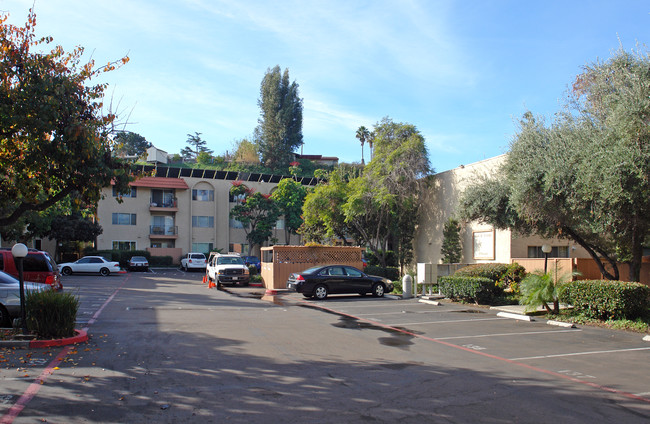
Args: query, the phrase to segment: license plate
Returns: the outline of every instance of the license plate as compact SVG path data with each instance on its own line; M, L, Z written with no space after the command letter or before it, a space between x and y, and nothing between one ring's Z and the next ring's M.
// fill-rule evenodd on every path
M238 280L238 277L232 277L233 280Z

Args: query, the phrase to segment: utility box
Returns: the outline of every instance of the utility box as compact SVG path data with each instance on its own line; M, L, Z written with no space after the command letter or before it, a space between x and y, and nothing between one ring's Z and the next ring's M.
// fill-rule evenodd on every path
M437 283L437 267L430 263L417 263L417 278L416 280L417 284L424 284L428 283L430 284Z

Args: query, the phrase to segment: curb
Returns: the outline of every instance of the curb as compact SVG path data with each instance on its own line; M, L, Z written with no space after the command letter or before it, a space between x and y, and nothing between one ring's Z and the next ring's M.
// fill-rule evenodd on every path
M45 340L35 340L13 341L0 341L0 347L19 348L42 348L62 346L84 342L88 340L87 331L81 330L74 330L78 334L72 337L59 339Z
M419 299L419 302L422 303L429 304L437 306L441 305L440 304L440 302L426 299Z
M505 312L500 312L496 314L498 315L497 316L506 318L510 318L525 321L534 321L534 319L530 316L511 313Z
M642 340L645 341L650 341L650 335L645 335L647 336L644 336Z
M564 322L552 320L548 320L547 323L548 325L552 325L561 327L570 328L576 328L575 324L568 322Z

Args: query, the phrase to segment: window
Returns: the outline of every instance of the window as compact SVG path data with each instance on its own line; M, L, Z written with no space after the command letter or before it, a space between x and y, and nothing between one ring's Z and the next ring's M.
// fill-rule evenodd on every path
M136 214L120 213L113 213L112 216L112 224L115 225L136 225Z
M136 250L136 242L134 241L113 241L112 244L113 250L118 250L131 251Z
M192 216L192 227L210 228L214 227L214 217L212 216Z
M240 228L238 229L244 228L243 224L239 221L233 218L230 218L229 224L230 228Z
M229 202L232 203L240 203L245 199L246 195L244 194L239 195L235 196L233 194L229 194Z
M192 243L192 251L195 252L203 252L207 254L209 252L213 249L213 243ZM206 257L202 258L205 259L205 258Z
M150 199L151 206L158 207L175 207L176 204L175 191L174 189L152 189L151 192L151 201Z
M551 251L548 255L548 257L553 258L569 258L569 246L553 246ZM545 256L541 246L528 246L528 258L544 258Z
M280 230L284 230L285 228L285 219L283 218L281 218L277 220L275 225L275 229Z
M131 187L131 192L126 194L123 194L121 197L129 197L133 198L137 197L137 187ZM113 197L120 197L118 193L116 188L114 185L112 188L112 193Z
M214 201L214 190L202 189L193 189L192 192L192 200L197 201Z
M345 267L345 270L348 276L353 277L360 277L362 276L361 272L353 268L347 267Z

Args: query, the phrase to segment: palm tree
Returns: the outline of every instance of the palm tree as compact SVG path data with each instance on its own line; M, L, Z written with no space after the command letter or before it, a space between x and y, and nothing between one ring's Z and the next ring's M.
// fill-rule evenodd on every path
M358 138L361 143L362 151L362 159L361 163L365 165L364 157L363 152L364 154L363 146L367 139L368 141L370 137L370 133L368 130L365 126L360 126L357 131L356 134L356 138Z

